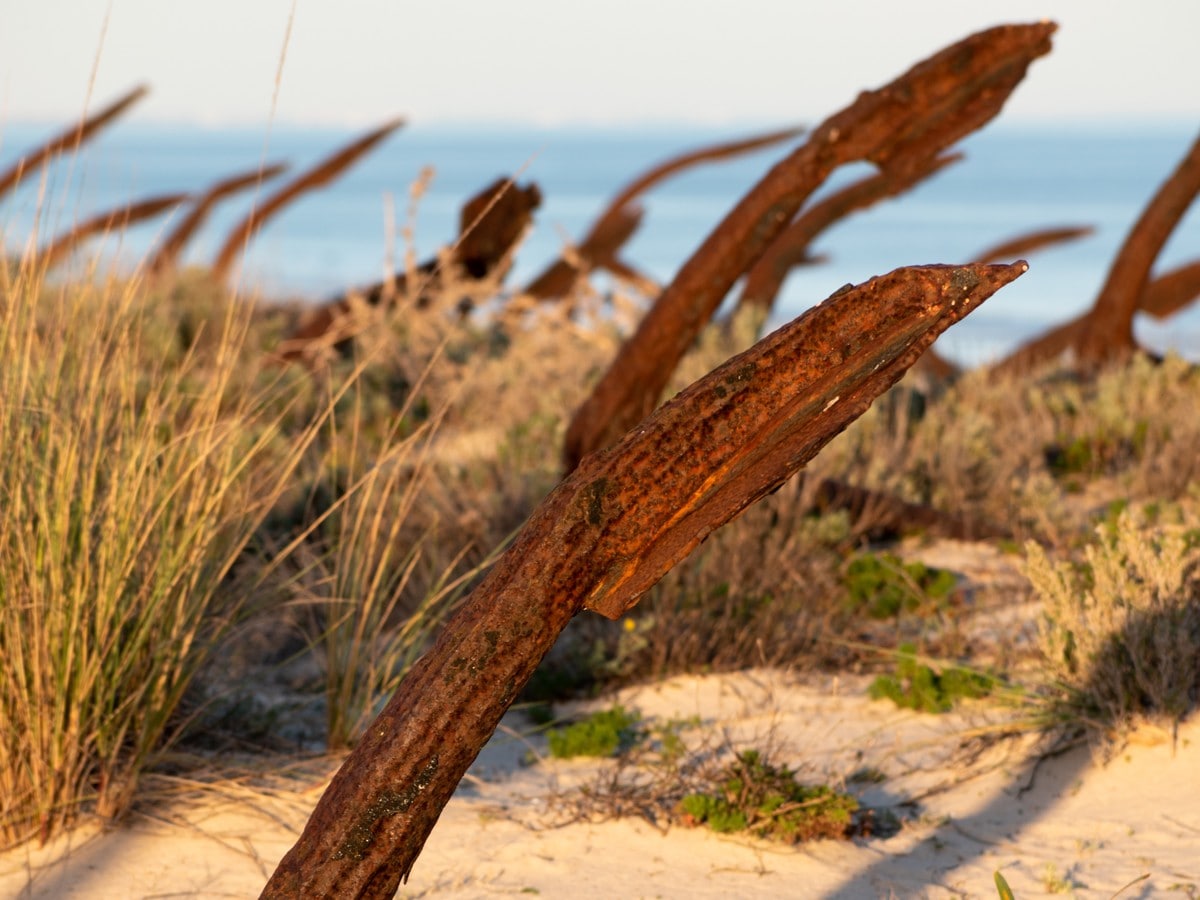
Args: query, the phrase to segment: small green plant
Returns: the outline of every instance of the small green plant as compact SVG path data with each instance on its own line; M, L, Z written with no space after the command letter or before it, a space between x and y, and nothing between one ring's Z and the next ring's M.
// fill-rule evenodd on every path
M550 753L554 758L593 757L610 757L630 748L643 739L645 732L641 725L640 715L635 711L628 711L619 705L607 710L599 711L578 722L547 732Z
M791 843L823 838L843 838L854 832L859 805L855 798L824 785L806 786L799 783L790 769L770 763L756 749L740 752L722 772L722 779L714 792L691 792L680 801L678 812L685 823L695 825L703 824L720 833L748 831L759 836Z
M682 736L682 732L688 729L698 727L701 723L699 716L693 716L681 719L675 718L660 722L655 722L651 728L649 736L657 741L657 748L660 755L666 762L673 762L682 759L686 754L687 748Z
M1069 872L1061 873L1053 862L1046 862L1043 868L1042 875L1042 883L1046 893L1057 894L1070 893L1083 886L1073 878Z
M957 582L954 573L926 566L919 562L905 563L893 554L864 553L852 559L846 567L842 582L848 594L847 603L852 610L864 609L872 618L883 619L895 617L902 611L916 611L943 601L953 590Z
M1046 448L1045 455L1047 466L1056 476L1083 475L1096 474L1125 460L1137 460L1144 452L1149 432L1149 423L1144 420L1136 420L1127 434L1114 434L1104 431L1064 438Z
M994 874L994 879L1000 900L1015 900L1014 894L1006 880L998 869Z
M920 661L913 643L901 644L897 656L896 675L883 675L876 678L869 688L869 696L873 699L890 699L899 707L930 713L941 713L949 711L959 699L977 699L990 695L996 686L996 680L988 675L953 666L943 668L940 672Z

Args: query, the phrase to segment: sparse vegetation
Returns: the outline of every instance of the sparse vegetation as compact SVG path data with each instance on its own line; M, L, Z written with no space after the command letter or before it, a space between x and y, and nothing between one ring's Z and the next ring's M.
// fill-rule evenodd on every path
M752 746L737 749L727 741L721 743L698 719L646 720L620 709L620 722L633 722L638 729L593 777L576 789L556 795L554 807L561 822L598 821L626 816L640 816L660 828L672 823L706 827L723 834L739 833L793 844L808 840L894 833L899 823L890 811L865 808L852 795L823 784L803 784L791 768L775 760L781 750L768 738L763 749ZM597 714L610 717L614 709ZM878 780L878 774L859 783Z
M595 757L610 757L630 748L647 734L640 725L640 717L635 711L628 711L619 705L609 709L596 712L582 720L547 732L550 753L554 758Z
M249 314L192 272L168 290L125 284L49 286L29 272L10 270L4 285L5 396L4 419L9 508L46 511L6 520L4 656L25 661L6 680L6 715L29 724L8 732L4 799L6 842L52 833L85 809L117 816L136 795L137 778L210 702L276 722L283 714L241 685L280 678L319 706L325 729L309 737L331 747L352 743L362 724L423 647L454 597L556 483L562 430L587 381L570 374L592 359L592 378L620 336L612 323L590 318L581 325L548 311L536 327L489 325L438 317L379 321L349 356L332 358L322 375L261 365L290 319L278 309ZM884 398L812 463L812 482L828 474L925 502L1017 523L1016 537L1038 537L1029 571L1050 615L1042 638L1059 692L1058 718L1115 725L1130 718L1183 715L1196 701L1190 583L1197 432L1191 415L1200 383L1187 363L1170 357L1158 367L1139 360L1087 382L1040 377L998 385L969 374L940 396ZM922 646L935 646L957 612L962 577L882 546L851 551L862 525L843 512L809 513L806 483L791 483L712 536L621 622L581 616L543 666L534 695L552 700L666 675L782 664L794 667L878 666L879 649L897 646L893 617L911 618ZM894 673L882 673L873 691L916 709L939 710L990 688L990 663L940 667L910 656L903 646ZM65 623L102 617L122 635L153 635L129 604L139 595L153 602L170 637L134 666L135 644L96 627L97 640L130 648L129 668L102 669L100 651L69 648ZM1127 449L1063 476L1044 450L1055 442L1095 447L1091 434ZM711 368L743 338L713 328L684 362L683 370ZM69 703L81 716L57 733L34 720ZM611 724L604 756L626 747L635 721ZM261 726L226 715L220 728L244 730L245 740L264 741ZM51 703L31 693L62 683L76 692ZM306 658L316 675L270 675L282 660L293 674ZM35 740L64 765L35 764ZM482 420L499 439L466 443ZM36 651L48 653L36 665L61 681L32 681ZM219 646L225 665L205 667Z
M843 580L848 596L847 602L852 610L864 609L872 618L883 619L894 617L903 612L915 612L945 599L955 588L957 580L951 572L928 567L919 561L906 563L893 554L864 553L855 557L846 565Z
M757 750L744 750L721 772L721 781L709 792L692 792L679 801L679 814L686 824L706 825L715 831L725 833L746 831L757 836L790 843L826 838L843 838L854 832L858 820L859 804L854 798L824 785L806 786L799 783L790 769L770 762Z
M1082 558L1052 561L1040 546L1029 544L1026 571L1044 604L1040 641L1047 671L1057 691L1059 713L1074 722L1086 723L1098 729L1124 729L1144 718L1175 723L1193 708L1200 693L1200 583L1197 566L1200 555L1200 522L1185 504L1128 507L1095 528L1093 540L1083 548Z
M941 666L936 669L918 654L914 645L906 643L901 645L897 653L896 674L879 676L870 684L869 695L874 699L889 699L900 707L928 713L947 713L960 700L986 698L995 688L996 680L991 676L957 666Z
M282 490L312 434L301 430L280 447L280 423L261 396L240 390L233 365L249 324L243 314L209 323L219 331L205 356L153 340L171 314L147 305L136 285L48 287L35 272L22 271L6 280L0 312L0 433L5 450L0 465L5 512L0 521L0 709L0 841L6 844L38 836L44 840L88 806L104 819L121 817L134 799L140 774L182 731L181 705L195 675L222 636L246 611L246 585L234 567Z
M130 810L146 777L174 748L222 746L220 737L193 738L193 723L220 721L239 747L262 748L287 715L260 688L265 682L318 709L323 729L288 746L351 747L469 586L558 481L566 425L641 313L648 297L600 293L583 277L558 307L504 304L501 264L470 283L471 317L452 264L423 282L412 268L392 308L347 297L342 310L353 331L305 349L305 365L279 368L273 355L297 323L297 310L246 306L201 272L148 285L98 277L53 284L29 261L0 269L0 465L5 513L0 529L0 844L48 838L87 813L112 821ZM1006 692L1015 667L1046 722L1117 738L1144 718L1175 726L1200 700L1200 431L1198 370L1181 359L1138 356L1098 373L966 374L951 384L901 383L854 423L797 479L710 536L616 623L581 616L542 666L527 697L557 700L669 675L768 666L877 673L885 657L896 665L873 680L869 695L929 714ZM879 833L876 815L830 784L807 785L764 750L687 744L699 720L657 722L617 705L546 733L552 757L595 757L605 773L569 807L580 817L634 815L789 842ZM1027 540L1025 572L1042 609L1037 649L1015 638L1000 651L958 628L958 618L1023 597L1023 588L983 586L970 575L923 562L928 536L897 546L875 544L870 511L813 510L813 486L826 477L1002 527L993 544L1008 551ZM754 340L763 316L744 315L700 330L670 382L682 388ZM1043 889L1063 893L1079 886L1072 873L1045 868ZM876 785L884 773L866 766L832 784Z

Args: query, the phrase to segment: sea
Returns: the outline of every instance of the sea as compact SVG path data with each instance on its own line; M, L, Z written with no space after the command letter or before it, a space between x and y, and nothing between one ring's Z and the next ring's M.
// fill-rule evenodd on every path
M1010 124L999 121L960 143L966 158L910 192L849 217L822 235L812 248L825 262L793 270L777 303L773 325L784 323L840 288L905 265L966 262L997 242L1037 229L1077 225L1094 227L1092 236L1029 254L1030 271L944 335L938 346L945 355L968 366L985 363L1091 306L1118 249L1143 208L1195 140L1196 123ZM538 184L544 199L507 282L514 288L527 282L583 233L612 196L646 170L685 151L754 134L747 128L654 125L614 128L410 125L399 130L339 179L291 204L253 239L238 276L243 291L316 301L377 280L410 251L423 260L455 237L461 203L501 175ZM357 131L276 126L219 128L121 122L0 199L0 235L10 256L103 210L160 193L203 190L216 181L267 162L287 162L291 169L278 183L315 164L359 135ZM704 164L664 181L644 197L645 218L621 256L656 281L666 284L735 202L803 137L735 159ZM182 211L92 243L76 268L98 255L132 271ZM225 200L189 246L186 264L209 264L229 230L272 189L269 184ZM1163 323L1140 316L1135 331L1144 345L1200 359L1199 303ZM0 123L0 171L57 132L62 124ZM1200 205L1195 203L1158 258L1156 273L1200 257ZM872 171L866 163L840 168L822 189L823 193Z

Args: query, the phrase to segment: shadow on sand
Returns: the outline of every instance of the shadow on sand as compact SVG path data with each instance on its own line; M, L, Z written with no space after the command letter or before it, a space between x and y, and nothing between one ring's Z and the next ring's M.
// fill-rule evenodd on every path
M957 896L997 897L990 873L1011 864L1024 870L1044 868L1057 849L1037 824L1093 777L1104 776L1098 758L1086 741L1077 740L1063 753L1030 757L1006 777L1006 782L980 809L960 817L946 816L935 832L903 853L887 854L886 842L879 847L885 855L826 896L837 900L861 900L873 897ZM1140 647L1138 654L1148 654L1144 636L1172 634L1174 647L1200 647L1200 571L1194 569L1187 580L1188 602L1166 613L1132 616L1118 639L1113 640L1094 666L1095 675L1085 690L1090 695L1113 698L1118 684L1130 691L1129 706L1131 713L1158 713L1149 693L1135 689L1139 678L1158 678L1156 689L1179 689L1191 713L1200 699L1200 660L1158 659L1154 673L1134 673L1128 647ZM1112 832L1138 843L1138 861L1144 865L1115 884L1087 884L1098 896L1109 897L1146 871L1151 877L1121 892L1122 900L1160 896L1166 891L1180 890L1181 880L1192 889L1183 896L1200 894L1200 865L1188 872L1154 870L1155 841L1146 833L1137 835L1124 816L1118 798L1102 811L1112 813ZM1138 787L1141 799L1162 803L1158 818L1177 823L1180 846L1200 846L1200 835L1178 818L1195 819L1195 784L1179 784L1171 772L1171 753L1198 753L1200 748L1181 745L1167 748L1166 761L1152 769ZM1078 822L1078 831L1063 842L1077 858L1092 832L1108 825L1098 818ZM1182 626L1193 632L1189 636L1176 633ZM1064 890L1071 891L1070 870ZM1200 852L1190 856L1200 861Z

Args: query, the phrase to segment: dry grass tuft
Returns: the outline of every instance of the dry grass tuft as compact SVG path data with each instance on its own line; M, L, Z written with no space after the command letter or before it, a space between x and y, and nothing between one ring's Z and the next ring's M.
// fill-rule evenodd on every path
M1094 539L1083 550L1082 559L1053 562L1037 544L1029 544L1026 570L1044 604L1040 638L1047 673L1053 680L1058 714L1069 721L1083 723L1103 733L1120 733L1143 721L1173 726L1193 709L1200 695L1200 518L1187 506L1124 509L1113 521L1097 526Z

